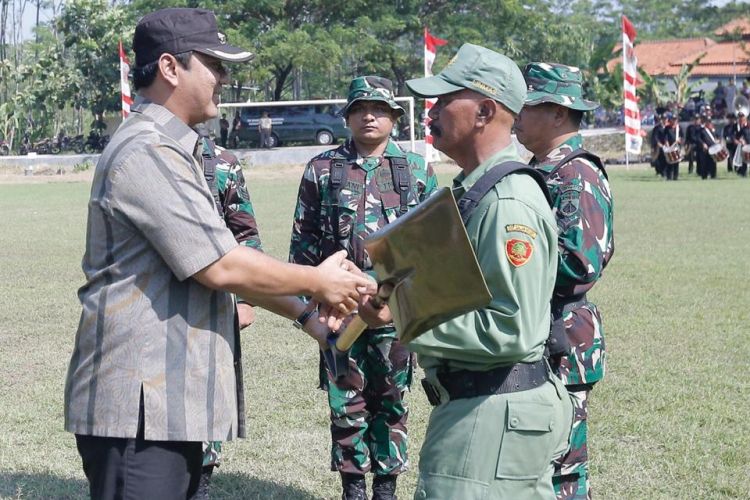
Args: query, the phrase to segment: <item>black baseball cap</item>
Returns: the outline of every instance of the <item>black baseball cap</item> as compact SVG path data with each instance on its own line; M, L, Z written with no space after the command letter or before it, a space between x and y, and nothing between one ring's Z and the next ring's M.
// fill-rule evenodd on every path
M157 60L163 53L176 54L191 51L196 51L227 62L244 62L254 58L253 53L226 43L226 36L218 31L215 14L210 10L194 8L166 8L148 14L141 19L136 27L133 42L133 47L135 54L135 67L140 68Z

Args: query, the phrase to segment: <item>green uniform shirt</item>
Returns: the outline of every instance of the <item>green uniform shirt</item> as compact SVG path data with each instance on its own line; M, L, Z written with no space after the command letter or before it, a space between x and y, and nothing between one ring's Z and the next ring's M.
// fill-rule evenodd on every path
M420 336L409 344L410 349L418 353L421 366L426 370L443 366L450 370L463 369L481 371L519 362L532 362L541 359L550 326L550 300L554 285L557 267L557 231L554 217L543 193L534 179L524 174L514 174L504 178L480 202L469 221L466 229L493 298L487 307L475 310L446 322ZM467 176L460 174L454 180L454 187L465 193L489 168L506 161L520 161L515 146L511 144L480 165Z

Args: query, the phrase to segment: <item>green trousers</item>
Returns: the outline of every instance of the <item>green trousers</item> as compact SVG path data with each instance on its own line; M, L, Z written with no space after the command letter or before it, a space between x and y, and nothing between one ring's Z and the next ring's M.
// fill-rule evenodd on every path
M519 392L463 399L445 402L433 409L420 453L419 478L414 499L525 499L555 499L555 494L552 483L553 459L567 452L573 415L573 407L565 387L557 377L550 374L550 380L539 388ZM433 373L427 372L427 380L434 384L439 383Z

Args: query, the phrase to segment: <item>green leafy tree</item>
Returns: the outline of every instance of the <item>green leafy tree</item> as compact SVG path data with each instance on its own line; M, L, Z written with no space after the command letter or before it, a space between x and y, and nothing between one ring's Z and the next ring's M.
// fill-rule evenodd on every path
M646 73L643 69L639 67L638 71L642 84L638 89L642 101L646 103L651 103L657 106L664 105L668 103L670 95L666 92L665 83L658 77L653 77Z
M19 107L17 97L0 104L0 133L4 139L8 142L10 148L13 149L14 140L19 126L18 113Z
M696 80L690 81L689 77L694 67L699 64L703 56L699 56L696 60L689 64L683 64L680 69L677 75L672 78L675 88L673 100L681 107L683 107L693 93L705 83L705 79Z
M56 24L61 37L64 56L61 62L69 73L65 78L68 84L72 85L72 94L63 97L73 99L73 104L88 109L95 114L110 111L117 112L120 108L120 92L118 42L122 40L131 40L134 22L129 11L121 6L112 7L104 0L71 0L65 4L61 15L57 20Z

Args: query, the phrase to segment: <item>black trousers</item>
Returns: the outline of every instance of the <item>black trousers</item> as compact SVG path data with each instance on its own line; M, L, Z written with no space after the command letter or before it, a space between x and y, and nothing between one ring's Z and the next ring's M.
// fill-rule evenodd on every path
M141 417L139 424L139 430L136 439L90 436L76 434L77 447L83 463L83 469L89 483L92 500L147 500L192 499L197 492L201 475L202 461L202 442L156 441L147 441L143 439L143 422Z
M699 154L699 159L698 172L702 179L712 178L716 178L717 170L717 165L715 160L709 155L707 151L700 151Z
M729 154L727 158L727 166L728 172L733 172L734 168L733 162L733 158L737 148L737 144L727 144L727 149Z
M691 174L693 173L694 163L697 163L696 145L689 144L686 153L686 159L688 162L688 173Z
M743 176L741 177L746 177L748 173L748 165L747 163L743 163L738 167L737 171L738 175Z
M665 162L664 171L664 175L667 180L677 180L679 173L679 163L675 163L671 164Z

